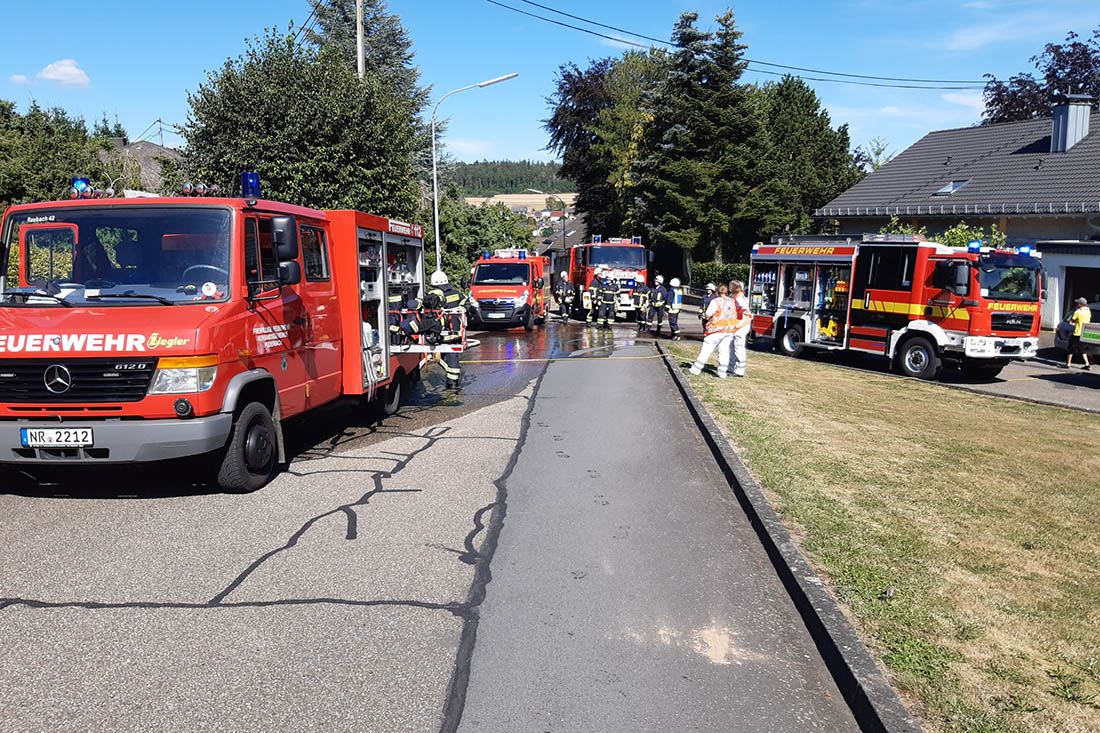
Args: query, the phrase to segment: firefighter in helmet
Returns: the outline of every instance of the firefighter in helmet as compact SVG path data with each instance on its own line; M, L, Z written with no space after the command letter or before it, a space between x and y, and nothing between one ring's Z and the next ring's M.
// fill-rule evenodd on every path
M601 328L609 329L615 317L615 307L618 290L618 286L617 281L609 277L609 272L607 268L604 268L599 288L599 296L600 302L599 315Z
M671 278L669 285L668 296L667 300L668 306L668 317L672 340L676 341L680 341L680 331L678 323L678 318L683 306L683 296L684 292L678 278Z
M600 288L604 266L598 265L594 270L593 278L588 284L587 292L590 299L590 307L586 316L586 322L591 325L595 323L600 301Z
M648 313L650 293L650 287L643 281L636 284L633 294L633 304L635 308L637 325L637 329L639 332L647 330L648 326Z
M568 321L570 306L573 299L573 284L569 281L567 271L562 271L555 289L555 297L559 306L559 316L564 321Z
M648 318L648 323L650 331L659 337L664 315L668 292L664 286L664 279L662 275L655 276L655 285L650 294L650 304Z
M442 313L441 318L444 328L443 344L461 342L462 314L467 300L466 296L452 287L446 274L441 271L435 271L430 278L432 288L429 292L437 297L441 303ZM444 352L441 357L441 363L447 379L446 385L448 389L458 389L461 371L458 353Z
M715 283L706 283L706 292L702 299L699 315L700 320L705 328L706 322L706 312L710 304L717 296L717 289Z

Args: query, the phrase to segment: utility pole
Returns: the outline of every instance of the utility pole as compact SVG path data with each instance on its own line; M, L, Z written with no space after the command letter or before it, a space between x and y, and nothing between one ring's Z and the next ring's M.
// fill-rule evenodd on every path
M357 66L358 76L361 81L365 75L364 42L363 17L363 9L362 0L356 0L356 36Z
M160 147L164 147L163 122L161 118L158 117L157 122L159 126L159 143Z

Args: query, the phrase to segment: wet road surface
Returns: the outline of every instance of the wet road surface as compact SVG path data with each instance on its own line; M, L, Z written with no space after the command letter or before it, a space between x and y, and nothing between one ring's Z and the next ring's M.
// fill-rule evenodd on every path
M110 472L66 472L38 480L8 476L0 489L0 639L0 722L14 730L172 730L202 728L285 730L700 730L849 730L855 726L756 540L704 447L652 345L623 324L610 333L572 324L476 335L482 344L467 354L461 393L445 392L441 370L432 367L398 416L374 422L361 409L339 405L287 424L291 463L268 487L246 496L220 494L199 482L195 465L184 462Z

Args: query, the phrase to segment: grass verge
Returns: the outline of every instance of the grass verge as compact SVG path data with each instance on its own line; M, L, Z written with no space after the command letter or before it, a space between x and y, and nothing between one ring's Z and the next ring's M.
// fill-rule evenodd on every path
M747 379L716 380L712 372L689 380L760 484L816 569L822 574L892 678L930 729L950 731L1098 731L1100 722L1100 416L973 394L936 385L837 368L753 351ZM673 345L671 350L682 369L697 355L692 345Z

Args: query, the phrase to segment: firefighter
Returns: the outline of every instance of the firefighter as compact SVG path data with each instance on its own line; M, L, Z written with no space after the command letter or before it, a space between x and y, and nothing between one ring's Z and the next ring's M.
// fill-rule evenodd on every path
M716 292L717 289L715 283L706 283L706 292L702 299L699 315L700 320L705 328L706 322L706 312L710 303L717 297Z
M555 297L559 305L559 315L562 321L568 321L569 317L569 305L573 298L573 285L569 280L567 271L562 271L555 290Z
M669 283L670 287L668 291L668 318L671 335L671 339L675 341L680 341L680 331L678 323L678 317L683 305L683 291L679 278L672 278Z
M405 302L403 294L400 291L392 292L388 295L388 319L390 338L391 344L397 345L402 343L404 339L402 331L402 312L405 308Z
M650 305L648 315L648 324L649 330L657 336L659 336L668 294L668 292L664 286L664 279L662 275L657 275L655 279L655 286L650 293Z
M593 279L589 282L587 291L590 299L590 307L586 316L586 322L591 325L595 323L600 299L599 293L601 282L601 278L604 268L601 264L594 269Z
M636 313L637 329L639 332L647 330L648 326L648 313L650 293L650 288L643 282L639 282L636 287L633 294L633 303Z
M402 340L412 340L420 334L421 326L420 301L414 298L408 301L405 305L405 310L399 326L401 334Z
M599 315L601 328L609 329L615 317L615 312L616 300L618 293L618 285L616 281L609 277L607 269L605 267L603 276L601 280L599 292L600 300L600 306Z
M444 344L460 342L462 337L462 315L466 302L466 296L451 286L446 274L441 271L437 271L432 274L430 281L433 288L428 292L438 298L441 304L444 333L442 340ZM458 389L461 375L461 370L458 353L444 352L441 357L441 364L446 375L446 385L448 389Z

